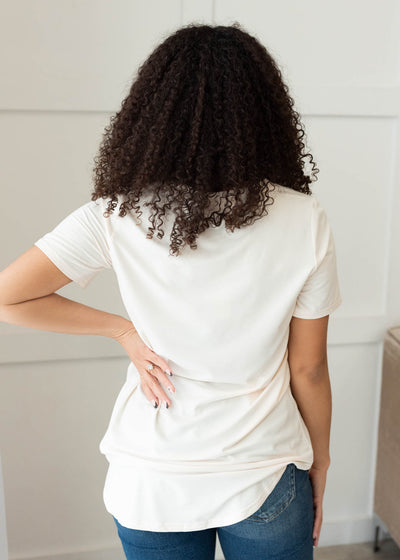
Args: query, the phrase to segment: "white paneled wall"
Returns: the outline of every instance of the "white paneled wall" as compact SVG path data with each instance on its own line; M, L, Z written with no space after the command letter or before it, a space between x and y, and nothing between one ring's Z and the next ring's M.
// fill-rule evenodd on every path
M386 328L400 322L400 222L394 218L400 213L399 117L400 113L400 3L396 0L360 0L331 2L284 0L208 0L200 3L194 0L113 0L5 0L0 23L0 62L3 76L0 91L0 140L3 179L1 225L3 239L0 268L5 267L60 221L62 217L89 199L93 160L105 126L126 95L138 68L157 44L179 26L191 22L228 25L237 21L260 40L278 61L306 128L307 143L321 172L312 188L327 210L335 236L343 304L330 320L328 342L333 401L331 449L332 463L328 473L320 546L374 540L372 506L383 336ZM98 449L116 397L124 381L128 360L117 343L102 337L64 335L0 324L0 412L0 433L10 559L48 556L61 560L71 551L81 560L123 559L115 526L101 499L107 464ZM101 309L126 316L112 271L104 271L86 290L70 284L59 293Z
M1 108L13 110L68 111L89 112L98 111L109 113L117 108L139 64L144 61L161 36L179 25L181 14L181 0L147 0L143 2L127 0L115 0L111 2L104 0L6 0L0 25L2 46L0 58L4 76L0 96Z
M370 0L354 0L350 2L339 0L332 2L281 0L277 2L258 0L247 0L245 4L239 0L216 0L215 5L215 16L218 24L228 24L235 19L260 38L263 43L274 55L286 72L290 82L296 84L326 86L392 86L396 80L399 64L398 38L399 32L398 0L387 0L383 3Z

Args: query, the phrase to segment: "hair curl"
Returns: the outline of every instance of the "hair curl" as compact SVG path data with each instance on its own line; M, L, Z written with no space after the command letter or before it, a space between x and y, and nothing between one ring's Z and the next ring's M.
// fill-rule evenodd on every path
M232 26L217 26L190 24L180 28L162 42L139 68L137 76L121 106L105 129L93 171L95 187L91 199L110 198L105 216L113 212L118 203L118 194L123 196L118 215L122 217L132 208L141 216L139 201L148 193L152 200L143 203L151 208L147 238L153 238L156 217L158 221L158 238L162 239L164 232L161 228L166 209L175 212L175 219L171 233L170 255L180 255L179 246L188 244L193 249L197 248L196 237L208 227L219 226L223 220L230 231L252 223L263 216L267 206L275 201L270 194L275 183L311 195L309 184L314 181L303 173L304 157L309 156L315 181L317 169L311 153L303 154L305 132L276 62L260 42L242 29L236 21ZM207 215L206 209L216 199L220 207Z

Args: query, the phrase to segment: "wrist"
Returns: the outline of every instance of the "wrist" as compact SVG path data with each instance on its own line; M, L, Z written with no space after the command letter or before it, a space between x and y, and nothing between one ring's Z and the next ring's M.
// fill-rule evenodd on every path
M133 324L130 320L118 315L114 315L115 318L110 326L109 337L114 339L118 341L126 332L131 331L136 331Z
M311 468L314 468L320 470L327 470L329 467L331 462L329 456L328 458L324 457L326 458L315 458L312 464Z

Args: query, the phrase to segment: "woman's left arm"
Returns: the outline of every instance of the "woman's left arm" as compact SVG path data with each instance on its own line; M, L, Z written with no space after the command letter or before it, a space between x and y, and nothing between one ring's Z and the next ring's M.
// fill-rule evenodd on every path
M69 299L54 292L72 281L36 246L33 246L0 272L0 321L21 326L42 330L70 334L83 334L96 335L117 338L128 329L132 329L133 325L131 321L121 316L96 309Z
M175 393L175 388L164 372L170 369L166 360L157 354L141 340L131 321L118 315L102 311L66 298L54 292L72 281L47 256L43 251L34 245L6 268L0 272L0 321L26 327L48 331L70 334L84 334L106 336L114 339L121 344L140 375L142 388L149 401L157 399L170 405L171 401L163 389L168 388ZM157 366L151 372L146 369L149 362Z

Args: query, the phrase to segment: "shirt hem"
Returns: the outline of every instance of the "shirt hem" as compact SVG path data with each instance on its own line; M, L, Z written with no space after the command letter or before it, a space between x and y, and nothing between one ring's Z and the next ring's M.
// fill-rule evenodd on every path
M299 312L295 312L291 315L294 317L308 319L314 319L323 317L331 313L339 307L343 300L340 296L336 301L329 306L313 314L311 312L310 314Z
M48 257L57 268L73 282L77 283L81 288L85 288L89 283L90 279L83 279L77 276L76 272L62 259L58 255L47 243L47 241L43 239L39 239L33 244L36 246Z
M156 526L149 526L148 524L136 523L134 527L130 526L129 522L118 516L116 512L110 511L113 510L105 502L105 508L120 524L128 529L153 531L158 532L167 532L172 531L187 532L231 525L244 520L258 510L278 483L289 463L286 463L280 470L276 472L270 483L264 487L262 494L254 501L250 505L236 513L230 517L226 518L226 516L222 517L213 518L204 523L204 521L192 523L166 523ZM290 461L300 467L296 461Z

